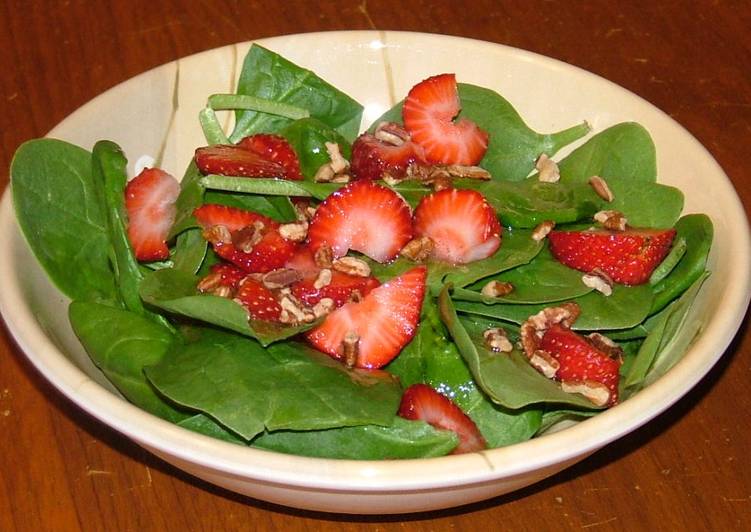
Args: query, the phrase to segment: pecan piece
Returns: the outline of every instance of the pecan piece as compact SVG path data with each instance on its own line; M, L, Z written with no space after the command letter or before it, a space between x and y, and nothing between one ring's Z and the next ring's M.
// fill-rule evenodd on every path
M502 328L489 328L483 332L483 337L486 345L491 351L501 353L507 353L513 351L513 346L506 333Z
M339 174L349 167L349 163L342 155L338 143L330 142L325 142L325 147L331 161L331 167L335 174Z
M546 153L541 153L535 163L535 167L538 171L538 178L540 182L554 183L560 181L560 174L558 166Z
M314 289L318 290L330 284L332 279L332 274L331 269L325 268L320 270L318 275L313 284Z
M280 268L264 274L262 278L262 282L266 288L275 289L286 287L300 280L302 275L296 270L284 268Z
M567 302L555 307L547 307L536 314L529 317L520 327L520 332L522 345L527 357L532 357L535 352L538 348L539 343L546 330L555 324L560 324L565 327L570 328L581 312L577 303L573 302Z
M560 366L560 362L547 352L543 350L535 350L529 358L530 364L547 378L554 378Z
M502 297L507 295L511 293L514 289L513 283L499 281L497 280L493 280L484 285L481 291L481 294L490 297Z
M371 270L369 265L364 261L355 257L346 256L334 260L332 264L332 269L351 275L361 277L366 277L370 276Z
M614 195L610 189L606 181L602 177L598 176L591 176L588 181L591 186L597 195L604 200L611 203L614 199Z
M309 225L307 221L300 221L291 223L283 224L279 226L279 232L282 238L295 242L302 242L307 237L308 225Z
M612 295L614 282L612 278L599 268L595 268L589 273L582 275L582 281L586 286L602 293L603 295L608 296Z
M331 247L325 244L323 244L315 251L314 256L314 260L317 266L321 268L331 268L333 261L333 251Z
M627 219L621 212L613 210L604 210L596 213L593 218L607 229L617 231L625 231L627 226Z
M400 251L400 254L415 262L424 262L431 254L434 248L434 242L430 237L424 236L412 240L405 245Z
M555 226L555 222L550 220L546 220L537 225L534 229L531 236L534 241L540 241L544 239L552 230Z
M359 345L360 337L355 331L348 331L344 336L342 343L342 351L345 364L349 369L356 365L359 354Z
M589 380L582 381L561 381L561 388L564 392L571 393L577 393L582 395L597 406L605 406L609 402L611 394L610 390L604 384Z

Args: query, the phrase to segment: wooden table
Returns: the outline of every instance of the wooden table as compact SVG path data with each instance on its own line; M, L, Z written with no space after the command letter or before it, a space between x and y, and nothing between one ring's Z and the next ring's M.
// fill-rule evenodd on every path
M0 64L2 68L0 102L0 176L5 189L11 156L21 141L42 135L72 111L102 91L149 68L189 54L230 43L281 34L342 29L392 29L434 32L477 38L531 50L580 66L630 89L660 107L690 130L713 154L732 179L748 209L751 205L749 147L751 143L751 2L571 2L474 0L468 3L445 0L327 2L283 1L272 2L135 0L83 1L4 0L0 5ZM326 530L495 530L499 529L678 530L738 530L751 528L751 470L747 456L751 448L751 339L746 322L725 357L703 382L665 415L559 475L516 493L460 509L409 516L382 517L332 516L282 508L229 493L188 476L152 456L74 407L35 372L3 328L0 350L0 530L217 530L221 529Z

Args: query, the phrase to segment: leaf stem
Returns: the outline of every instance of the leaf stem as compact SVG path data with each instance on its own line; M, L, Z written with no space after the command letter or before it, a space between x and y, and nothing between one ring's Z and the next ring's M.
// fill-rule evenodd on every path
M275 101L248 95L230 94L213 94L208 99L208 106L214 110L235 110L240 109L272 114L295 120L310 117L310 112L306 109Z
M207 142L211 145L224 144L231 144L218 121L215 113L213 109L209 107L206 107L199 112L199 117L200 124Z
M210 174L200 179L200 184L208 189L245 193L280 196L313 197L320 200L324 199L333 192L342 186L338 184L316 183L305 181L295 181L273 178L269 179L228 176Z

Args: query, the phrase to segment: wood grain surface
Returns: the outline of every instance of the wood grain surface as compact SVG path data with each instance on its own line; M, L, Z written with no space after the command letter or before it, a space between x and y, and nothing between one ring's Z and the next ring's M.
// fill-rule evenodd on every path
M0 177L2 190L8 185L8 168L13 152L22 141L42 135L86 101L129 77L182 56L231 43L282 34L341 29L387 29L422 31L470 37L514 46L551 56L594 72L641 95L680 122L708 148L733 181L748 210L751 205L751 32L751 4L747 1L558 1L501 2L496 0L326 1L184 1L173 0L41 1L3 0L0 4ZM364 530L702 530L751 530L751 422L751 336L746 322L723 359L701 384L664 415L579 464L543 482L513 494L458 509L407 516L366 517L319 514L278 507L230 493L190 477L154 457L76 408L35 372L3 327L0 336L0 530Z

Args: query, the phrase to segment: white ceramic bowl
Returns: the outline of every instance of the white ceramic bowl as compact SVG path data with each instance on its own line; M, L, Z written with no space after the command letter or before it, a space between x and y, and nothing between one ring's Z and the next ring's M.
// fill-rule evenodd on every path
M682 360L661 379L622 404L573 427L520 444L479 453L422 460L386 461L350 461L297 457L232 445L181 429L144 412L125 402L91 363L67 323L66 299L52 286L30 252L16 224L7 191L0 212L0 310L15 340L40 372L77 405L168 462L196 476L239 493L292 507L347 513L395 513L437 509L473 502L518 489L558 472L655 417L681 397L705 375L727 348L743 317L751 293L749 231L743 208L728 178L706 150L680 125L639 97L603 79L569 65L531 53L494 44L445 36L392 32L339 32L285 36L258 42L317 73L364 104L366 125L388 108L416 82L438 72L456 72L459 80L496 89L512 102L531 127L539 131L555 131L587 119L596 131L621 121L638 121L650 131L657 146L659 181L680 187L686 195L686 212L707 212L716 229L709 265L712 272L693 309L693 317L703 322L703 331ZM163 167L180 176L195 147L204 143L196 117L209 93L231 91L249 43L204 52L146 72L99 96L64 120L49 134L90 148L97 139L110 138L122 145L132 164L142 155L156 156L166 137ZM178 106L173 109L176 77Z

